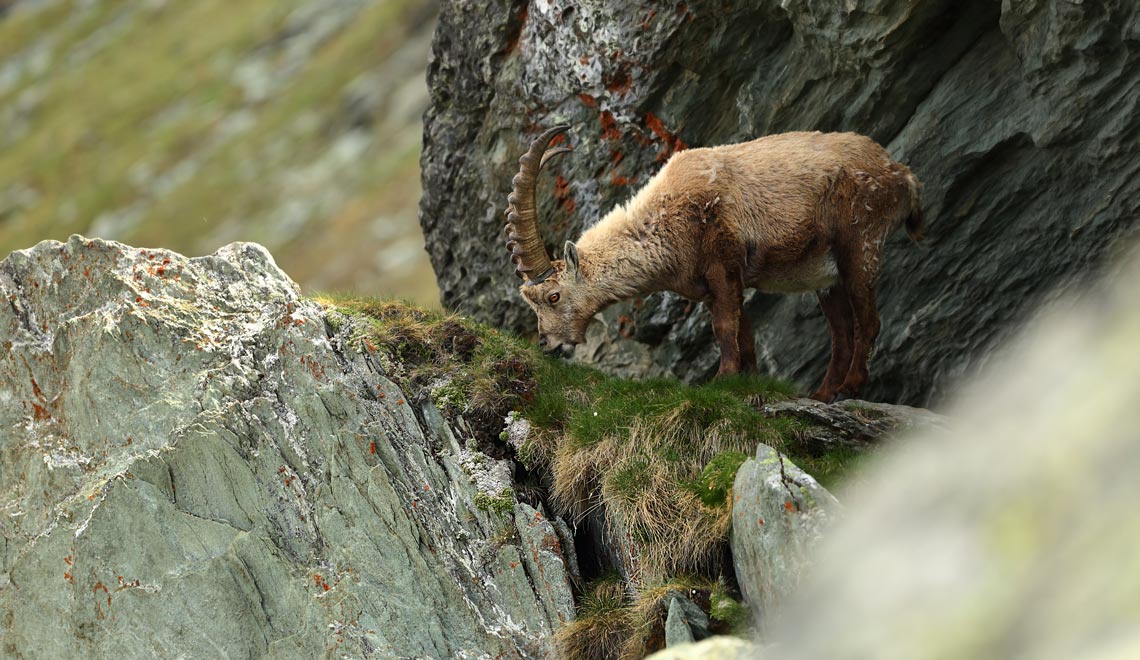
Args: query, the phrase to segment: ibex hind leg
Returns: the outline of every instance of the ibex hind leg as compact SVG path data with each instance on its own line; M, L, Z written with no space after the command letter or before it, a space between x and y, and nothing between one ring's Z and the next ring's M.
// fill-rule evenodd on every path
M828 368L821 385L811 397L816 400L830 402L844 382L851 366L854 340L854 320L850 301L846 292L842 286L836 285L830 289L817 292L818 301L829 326L831 341L831 355Z
M833 398L855 398L862 390L869 378L869 364L880 329L880 318L878 313L875 286L876 274L873 265L858 261L848 268L846 275L841 265L841 284L849 301L854 323L850 364L844 379L837 389Z

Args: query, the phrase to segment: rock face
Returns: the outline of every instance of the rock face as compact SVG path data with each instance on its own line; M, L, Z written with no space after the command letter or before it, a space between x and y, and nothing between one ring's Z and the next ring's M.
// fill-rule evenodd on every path
M766 445L759 445L755 458L745 462L738 471L734 485L733 522L731 546L735 571L743 594L764 630L783 602L793 595L800 581L809 570L816 546L824 536L825 530L840 513L840 505L834 496L785 457Z
M7 657L395 657L545 657L549 632L573 615L566 546L555 523L523 503L495 514L477 507L478 491L461 466L462 440L427 401L412 401L385 377L382 366L341 342L320 305L303 299L262 247L236 243L200 259L73 236L67 243L46 242L8 256L0 265L0 518L0 655Z
M731 142L788 130L855 130L874 137L920 176L929 228L927 243L916 249L898 235L887 247L879 297L884 325L873 367L869 397L920 405L940 397L953 379L979 365L991 347L1052 289L1094 272L1118 237L1135 229L1140 199L1140 48L1140 6L1129 0L1077 3L1060 0L932 0L868 0L844 4L806 0L659 3L640 0L615 5L601 0L494 1L478 14L455 2L442 8L429 75L433 103L426 116L421 221L445 302L498 325L533 333L534 318L513 290L517 283L503 247L502 214L517 158L537 130L561 121L571 123L574 152L545 175L539 195L546 242L558 257L562 243L631 194L677 149ZM655 295L642 303L613 307L579 353L611 370L627 374L670 373L690 380L712 375L717 362L707 311L670 295ZM753 295L747 302L763 369L810 386L823 375L828 353L827 328L812 296Z

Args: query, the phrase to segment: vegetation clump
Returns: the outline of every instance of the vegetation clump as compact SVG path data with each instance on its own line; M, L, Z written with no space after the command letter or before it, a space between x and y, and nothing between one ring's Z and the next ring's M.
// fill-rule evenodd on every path
M505 488L497 496L488 494L481 491L477 493L474 498L474 502L477 508L494 513L501 516L506 514L512 511L515 503L515 495L513 489L509 488Z
M632 593L618 575L608 575L588 585L579 605L576 619L565 626L554 636L560 657L584 660L639 660L664 647L664 627L672 594L680 593L710 613L710 632L717 634L738 634L746 631L750 618L747 607L730 595L724 582L682 576L659 582Z

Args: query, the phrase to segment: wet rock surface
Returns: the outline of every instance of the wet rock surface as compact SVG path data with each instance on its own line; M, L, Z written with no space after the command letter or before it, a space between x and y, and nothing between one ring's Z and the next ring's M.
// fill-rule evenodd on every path
M879 297L884 323L866 397L921 406L940 399L952 382L982 364L991 347L1052 290L1096 273L1118 238L1135 231L1140 198L1140 114L1135 112L1140 93L1140 7L1125 0L1075 4L1061 0L873 1L844 5L811 0L677 3L499 0L476 14L460 3L443 6L429 70L432 104L426 116L421 221L446 304L503 327L533 333L533 315L513 290L517 283L502 243L503 210L518 156L540 128L570 122L574 154L553 165L538 190L545 240L554 253L611 206L628 198L673 152L686 146L708 146L789 130L852 130L871 135L920 176L929 228L927 243L917 249L899 235L887 247ZM718 363L707 311L668 293L609 309L582 356L622 375L673 374L692 381L710 376ZM812 388L825 371L828 349L826 325L812 295L753 295L747 301L762 369Z
M200 259L75 236L66 243L45 242L0 261L0 544L0 655L7 657L323 657L546 657L550 633L573 614L567 549L554 521L524 504L489 510L479 505L479 486L460 461L465 439L426 401L414 401L385 377L384 367L335 332L323 307L302 297L261 246L236 243Z

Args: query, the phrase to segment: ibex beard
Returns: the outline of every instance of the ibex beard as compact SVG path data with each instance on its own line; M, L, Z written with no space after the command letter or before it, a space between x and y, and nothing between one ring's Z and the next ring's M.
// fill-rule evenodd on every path
M521 159L508 205L508 245L519 276L525 280L519 291L537 315L540 343L550 354L567 354L583 340L592 317L610 304L659 291L672 291L710 307L714 335L721 351L718 376L756 370L753 334L742 304L745 288L784 293L815 291L831 332L831 357L827 372L812 398L825 401L856 396L868 380L868 364L880 327L875 291L885 239L902 225L915 242L923 235L918 179L870 138L852 133L790 133L767 136L746 143L680 151L626 203L615 208L573 242L566 242L564 259L552 261L539 234L535 190L538 173L550 159L570 150L562 146L550 147L552 139L569 127L558 125L536 138Z

